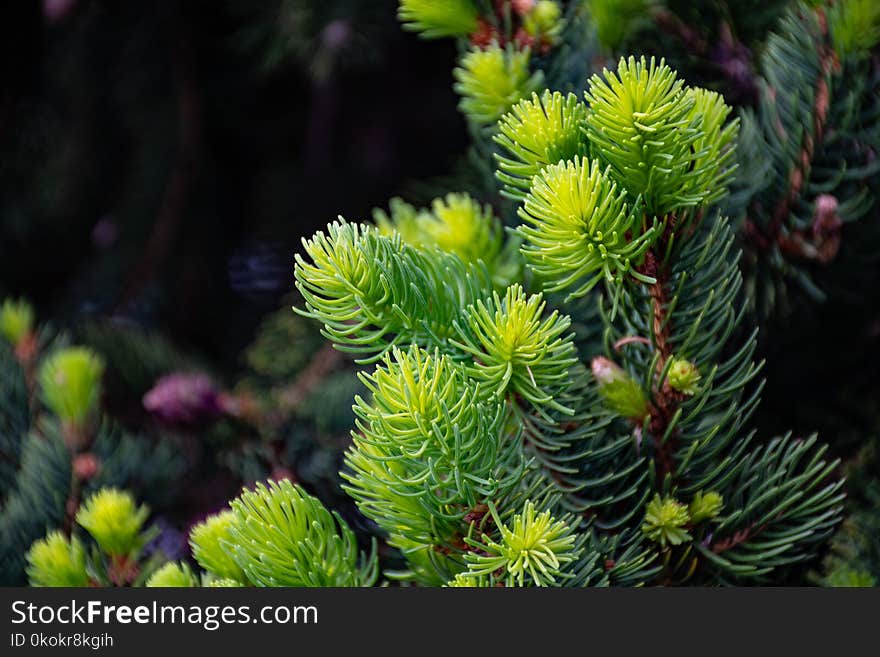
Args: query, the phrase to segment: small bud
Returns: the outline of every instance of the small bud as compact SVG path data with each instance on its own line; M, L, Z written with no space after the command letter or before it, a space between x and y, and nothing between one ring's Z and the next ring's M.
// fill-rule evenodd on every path
M143 403L145 408L165 423L183 428L194 429L210 423L222 415L224 410L220 394L209 377L203 374L177 373L160 378L144 396Z
M530 12L524 17L523 26L526 32L533 36L537 36L541 35L546 36L551 35L559 29L559 24L561 13L561 9L559 5L552 0L540 0L534 4Z
M536 5L536 0L511 0L511 6L516 14L523 16L527 15Z
M612 382L618 378L625 375L622 369L617 364L605 357L595 357L591 363L592 373L600 385L606 385Z
M689 511L692 521L696 523L716 518L723 507L723 499L722 495L714 491L709 491L704 494L702 491L698 491L695 495L689 507Z
M684 528L691 520L687 507L671 497L660 498L660 494L656 494L647 507L645 518L642 527L642 532L651 540L658 543L663 547L670 545L678 545L692 538Z
M614 362L604 357L595 357L591 363L591 369L599 385L599 391L609 408L622 416L641 421L648 413L648 402L639 384L624 370Z
M816 251L816 258L823 263L827 263L833 260L839 251L843 222L838 213L839 204L837 198L828 194L820 194L815 201L815 213L812 226L812 236Z
M92 495L80 508L76 516L76 521L89 532L103 551L114 556L123 556L141 547L141 530L150 510L145 506L138 507L130 494L115 488L104 488Z
M33 332L34 312L30 304L23 300L14 300L10 298L3 301L0 307L0 335L13 345L18 345Z
M480 574L459 573L452 579L443 586L453 588L487 588L501 585L494 582L490 575Z
M691 362L687 360L674 357L668 369L667 380L671 388L686 395L695 395L699 390L698 382L701 378L698 368Z
M73 472L75 477L81 481L86 481L91 479L99 472L101 464L100 460L94 453L83 453L75 456L73 460Z
M80 427L86 424L91 414L96 410L101 391L101 380L104 369L103 360L88 348L74 347L60 350L48 356L42 363L39 374L39 381L45 406L61 420Z

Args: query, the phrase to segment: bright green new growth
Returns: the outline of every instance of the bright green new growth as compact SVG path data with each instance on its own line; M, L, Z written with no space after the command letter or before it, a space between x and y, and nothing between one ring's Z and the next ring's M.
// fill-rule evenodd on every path
M207 587L216 588L229 588L244 587L244 584L237 580L225 578L218 579L211 579L206 585Z
M191 530L189 539L193 556L202 568L211 573L217 578L246 582L246 575L230 553L230 546L232 538L231 528L235 520L235 514L230 510L226 510L210 516Z
M523 18L523 28L526 33L545 43L553 44L557 41L564 25L562 18L562 9L558 3L553 0L538 0L531 9Z
M700 88L689 88L687 92L694 102L690 116L691 121L699 126L699 136L693 143L693 160L685 180L686 188L695 196L699 196L701 206L717 202L726 195L736 169L734 145L738 137L739 120L728 121L732 109L720 94Z
M104 367L102 359L92 351L83 347L73 347L60 350L51 354L42 362L39 372L39 382L44 402L51 412L63 421L81 425L87 421L96 408L101 394L101 383Z
M487 575L475 575L467 573L457 573L455 577L445 584L446 587L461 588L484 588L496 585L496 583L492 577Z
M639 384L630 374L615 363L604 357L596 357L592 362L591 367L593 375L598 385L598 391L608 409L623 417L632 419L640 422L647 415L649 410L647 397Z
M850 569L843 569L832 572L823 582L823 586L839 588L873 588L878 586L877 581L870 572Z
M426 209L419 210L409 203L399 197L392 197L389 202L389 213L380 208L375 208L373 212L373 219L380 234L387 237L392 237L396 232L408 244L418 247L424 246L428 238L423 226L426 220L423 215L430 213Z
M524 222L518 229L527 242L520 248L530 266L542 280L547 291L569 290L569 298L584 296L601 280L621 282L626 273L644 282L654 282L651 278L639 273L634 267L640 257L651 245L657 233L655 224L644 228L642 219L627 202L627 194L601 168L597 161L590 161L576 156L573 160L546 167L533 181L532 186L519 213Z
M329 225L327 236L322 231L303 243L311 264L297 253L295 270L296 284L305 299L306 309L296 311L324 323L323 334L341 350L364 355L362 362L375 362L393 345L415 343L425 345L443 345L451 335L453 323L467 305L490 294L493 285L485 266L464 264L458 256L438 250L423 250L405 244L399 234L384 236L374 227L349 223L341 220Z
M472 0L400 0L400 5L398 11L398 18L403 24L404 29L419 32L423 38L455 37L467 35L477 29L479 12Z
M498 123L498 131L493 140L506 151L508 155L495 154L499 165L495 176L504 184L504 192L512 198L523 200L531 185L532 180L545 166L585 155L588 151L582 132L586 124L587 108L574 94L563 95L558 92L545 91L540 97L536 94L517 103Z
M724 505L722 495L714 491L709 491L704 494L702 491L698 491L694 496L689 506L689 514L692 522L697 523L714 519L719 515Z
M462 367L446 356L412 347L408 352L395 349L372 373L360 375L371 394L370 401L356 397L357 430L352 433L353 443L346 454L345 488L357 502L361 511L389 533L389 542L407 553L429 550L433 556L433 546L456 550L467 527L462 519L478 505L501 495L516 483L522 457L513 441L501 435L503 408L500 404L479 402L479 390L467 377Z
M539 587L557 584L571 576L563 572L563 567L575 561L583 550L576 543L576 536L569 525L552 517L549 511L537 512L533 503L528 501L521 514L514 515L512 528L503 524L493 506L490 506L493 518L501 534L500 540L496 541L483 534L483 542L471 541L480 551L467 553L468 577L489 576L500 570L504 573L498 578L508 586L524 586L531 584Z
M454 70L455 83L454 88L462 97L458 108L472 121L479 126L493 126L518 100L529 96L540 88L544 76L539 72L531 74L529 68L530 50L519 51L510 46L503 49L494 43L484 50L475 49L470 51L462 57L460 66Z
M476 381L483 382L485 391L499 398L522 397L541 413L546 406L573 415L573 410L560 405L556 397L567 388L570 382L569 368L577 362L570 326L571 320L555 311L544 317L546 303L541 294L527 296L520 285L511 285L502 299L496 291L488 302L478 301L468 308L458 328L458 339L452 343L474 358L474 364L468 367L468 374Z
M86 557L83 545L75 536L69 539L60 531L53 531L44 538L35 542L28 551L26 572L31 586L38 587L84 587L89 585L89 578L86 567Z
M156 571L146 582L146 587L175 588L186 588L198 586L198 581L195 575L187 564L175 562L169 562Z
M304 492L302 488L286 480L272 481L267 486L259 482L254 491L246 491L230 503L235 517L229 528L230 542L226 547L252 584L258 586L370 586L378 576L375 552L368 556L359 552L355 535L339 515L328 511L320 501Z
M423 229L430 242L424 245L435 245L445 251L456 254L469 264L482 260L488 265L492 265L500 253L502 242L501 223L494 217L491 206L487 205L482 206L466 194L449 194L442 199L435 199L432 203L430 220L425 221Z
M620 60L616 74L604 69L602 78L595 74L585 95L590 107L585 134L590 142L592 155L611 167L612 178L624 187L633 202L640 197L648 216L663 216L678 210L712 202L725 192L724 186L732 174L730 160L738 126L736 121L723 125L730 109L716 93L699 90L689 90L664 61L631 58Z
M829 29L836 53L841 60L866 57L874 46L880 43L880 4L873 0L847 0L834 3L829 9L828 14Z
M431 208L417 211L413 206L398 198L392 199L390 203L390 216L381 210L374 211L374 218L381 234L388 236L399 233L405 242L416 247L431 249L435 247L458 256L466 263L476 264L480 260L492 271L501 253L503 238L500 221L495 217L490 204L482 205L465 193L451 193L442 198L433 199Z
M448 586L639 584L666 582L727 583L742 579L760 580L777 568L805 560L839 522L842 482L827 479L837 464L825 460L814 439L757 441L745 425L760 396L752 387L761 366L753 362L755 337L737 337L742 279L731 224L709 206L727 192L736 125L718 94L685 87L666 66L623 59L617 74L593 79L587 104L550 92L520 103L501 121L496 141L504 150L497 175L509 196L520 199L522 251L535 276L524 282L579 298L604 281L602 292L573 306L574 321L544 306L544 297L519 284L496 290L482 263L468 264L424 230L434 219L401 202L392 202L391 217L377 213L378 228L336 222L304 244L310 261L297 256L296 278L309 316L319 320L336 347L368 355L374 369L360 375L370 394L355 398L356 427L345 459L344 488L406 560L408 569L387 576L419 583ZM590 376L578 358L596 349L599 338L617 363L593 351Z
M116 556L126 555L142 546L141 530L149 514L149 508L145 505L138 507L130 493L114 488L104 488L90 496L77 512L76 521L91 534L100 548L108 554Z
M657 493L647 507L644 522L642 526L643 533L651 540L658 543L664 548L669 545L675 546L691 539L691 535L684 528L692 521L687 507L670 497L662 497Z
M16 300L8 298L0 306L0 335L10 343L16 345L28 334L33 330L34 312L32 306L26 301L22 299Z

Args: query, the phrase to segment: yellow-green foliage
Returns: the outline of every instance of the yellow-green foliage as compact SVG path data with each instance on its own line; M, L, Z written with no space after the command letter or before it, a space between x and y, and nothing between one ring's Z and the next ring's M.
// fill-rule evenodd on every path
M555 311L545 316L544 311L546 304L541 294L527 296L520 285L511 285L502 298L496 292L488 302L479 301L468 309L460 326L460 338L454 343L474 358L474 364L468 367L468 373L476 380L484 383L487 393L502 398L508 395L519 395L541 410L544 406L572 414L571 410L560 405L556 398L570 384L569 368L577 361L570 326L570 319Z
M188 565L176 562L169 562L156 571L146 582L147 587L176 588L197 587L198 583L197 579Z
M393 199L390 203L390 215L378 209L374 212L374 218L381 233L387 236L396 232L408 243L418 247L429 248L436 247L458 256L467 263L482 262L492 270L500 257L503 240L500 221L494 216L491 205L482 205L465 193L451 193L433 200L430 209L416 210L413 206L398 198Z
M830 32L835 50L841 59L866 57L872 48L880 42L880 3L875 0L839 0L830 7L828 16Z
M467 575L472 577L487 576L498 571L504 572L500 579L510 586L523 586L527 585L546 586L560 583L565 577L562 571L566 565L576 560L582 549L576 545L576 535L568 524L552 517L549 511L537 512L533 503L528 501L522 512L513 518L512 527L503 524L496 513L494 517L501 534L501 539L497 541L484 536L484 543L475 543L480 552L468 553L469 569Z
M230 531L232 525L235 521L235 515L230 509L210 516L191 530L190 540L193 556L202 568L219 578L237 581L247 581L244 572L232 557L230 551L230 543L232 539Z
M104 488L90 496L80 508L76 516L76 522L88 531L102 550L111 555L126 555L141 547L143 543L141 531L150 511L146 505L137 506L131 494L115 488Z
M31 586L38 587L84 587L89 585L89 577L87 573L85 551L81 542L75 537L69 539L60 531L53 531L44 538L35 542L28 551L26 572Z
M367 556L359 552L355 535L338 514L329 512L319 500L285 479L257 485L254 491L245 491L231 503L235 518L230 527L231 540L228 548L250 582L258 586L370 586L378 575L375 554Z
M620 281L625 273L637 274L632 268L655 239L656 231L652 225L639 235L642 218L634 213L625 193L596 162L576 157L572 160L546 167L533 180L531 189L518 213L524 222L518 229L526 241L521 250L534 271L542 278L548 291L557 291L572 288L571 298L586 295L601 280Z
M531 74L529 68L530 53L528 49L519 51L511 47L503 48L494 43L484 50L474 49L463 55L459 67L455 69L454 76L456 80L455 89L462 97L459 106L462 112L477 125L484 126L492 125L499 119L519 100L530 95L539 89L543 76L539 73Z
M33 329L34 316L33 307L23 299L15 300L10 298L4 300L0 307L0 335L12 344L16 344Z
M43 400L47 407L62 421L80 424L86 421L96 409L101 393L101 380L104 369L103 360L91 350L83 347L73 347L56 351L45 358L40 367L39 380Z
M671 497L661 497L658 493L648 505L642 528L643 533L651 540L657 542L663 547L670 545L678 545L691 539L691 535L686 531L685 527L691 520L687 507Z
M515 198L522 199L531 186L532 180L545 166L588 154L588 147L583 135L588 111L586 105L573 94L563 95L558 92L545 91L540 97L536 94L515 104L498 124L498 132L493 139L508 153L496 155L499 167L496 177L505 185L505 192Z
M398 12L398 17L405 29L419 32L423 38L455 37L464 36L472 32L477 28L478 10L472 0L400 0Z

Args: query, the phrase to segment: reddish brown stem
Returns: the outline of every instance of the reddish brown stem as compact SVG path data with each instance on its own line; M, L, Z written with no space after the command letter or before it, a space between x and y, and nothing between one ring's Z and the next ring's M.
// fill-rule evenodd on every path
M645 269L656 281L648 287L651 301L651 327L653 340L658 353L652 401L649 408L650 416L649 428L655 439L655 465L658 482L662 482L666 476L674 474L674 454L676 447L676 440L674 435L661 442L675 413L683 397L669 386L666 381L661 381L661 376L669 359L673 356L671 344L671 327L668 314L668 273L666 265L662 263L654 251L649 251L646 257ZM658 249L662 250L664 241L660 240ZM669 220L668 225L674 225L674 220Z
M639 343L647 345L651 344L650 340L644 337L640 336L627 336L615 342L614 347L615 351L619 352L623 346L633 343Z

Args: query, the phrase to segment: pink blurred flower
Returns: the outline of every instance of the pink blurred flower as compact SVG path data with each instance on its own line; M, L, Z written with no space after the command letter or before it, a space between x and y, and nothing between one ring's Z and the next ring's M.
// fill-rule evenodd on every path
M49 23L59 22L68 16L73 10L77 4L77 0L43 0L42 6L44 16Z
M223 397L209 377L200 373L175 373L160 378L143 397L143 406L163 422L181 428L196 428L214 421L224 413Z

